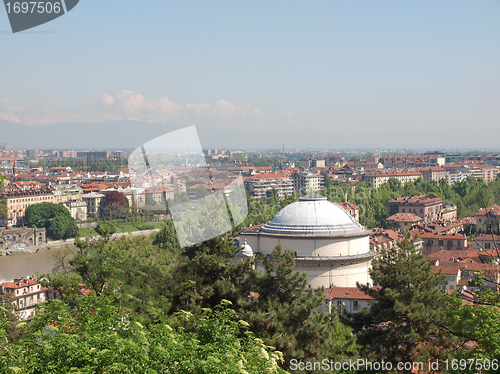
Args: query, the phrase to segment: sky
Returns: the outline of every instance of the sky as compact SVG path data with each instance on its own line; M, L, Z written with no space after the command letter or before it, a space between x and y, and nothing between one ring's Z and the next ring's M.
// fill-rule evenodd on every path
M255 149L276 148L320 148L335 149L358 148L461 148L500 149L500 1L333 1L239 1L81 0L75 8L60 18L32 29L12 34L6 12L0 8L0 142L16 148L99 149L135 148L157 137L180 128L195 125L203 148Z

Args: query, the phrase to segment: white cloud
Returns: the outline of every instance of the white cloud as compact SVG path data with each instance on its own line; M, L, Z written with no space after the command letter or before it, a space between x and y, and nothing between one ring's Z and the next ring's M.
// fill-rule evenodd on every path
M285 127L293 121L293 115L289 113L276 117L270 116L260 109L249 105L236 105L226 100L217 100L213 104L207 103L194 104L188 103L184 105L171 100L167 97L161 97L157 99L149 99L140 94L125 90L113 96L106 93L100 97L98 108L79 113L61 112L55 112L49 109L41 112L34 112L27 109L10 105L6 99L0 102L0 119L14 123L32 125L48 125L58 123L72 123L118 121L136 121L156 123L163 123L185 125L196 125L222 129L238 127L242 130L249 131L253 130L266 131L272 127L273 131Z

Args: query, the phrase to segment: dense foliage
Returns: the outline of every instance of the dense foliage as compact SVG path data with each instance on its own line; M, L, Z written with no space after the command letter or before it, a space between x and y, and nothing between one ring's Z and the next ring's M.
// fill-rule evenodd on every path
M443 306L447 305L446 294L439 289L445 275L431 273L432 266L421 252L417 252L411 239L408 235L394 248L381 250L380 256L373 261L370 276L376 286L358 285L361 290L376 299L371 308L362 310L358 313L351 316L350 323L358 334L358 342L363 349L365 357L376 360L390 362L396 367L398 362L426 362L431 359L445 359L450 357L451 350L454 346L451 334L442 327L446 322L446 316Z
M47 236L56 240L69 238L75 236L77 232L77 227L76 220L71 215L68 209L61 205L47 202L37 204L33 204L26 208L25 216L30 226L40 228L45 227L47 231Z
M120 219L127 218L129 211L129 207L128 200L122 192L116 191L107 191L101 201L99 208L99 213L102 218L107 219Z
M226 301L212 310L205 310L198 322L194 331L188 332L182 326L193 317L190 313L182 312L160 324L144 325L141 320L117 305L113 294L100 295L78 296L74 307L63 301L53 300L41 306L36 316L29 324L22 323L15 327L22 332L20 341L17 345L5 343L2 347L10 353L0 353L0 373L42 373L65 374L70 372L91 373L217 373L283 373L278 364L281 360L281 354L270 349L252 334L243 321L238 321L235 312L226 306L231 303ZM0 337L7 334L5 323L0 323Z
M326 196L330 201L344 201L347 194L347 199L360 207L360 222L369 228L378 227L384 227L388 212L388 201L403 196L433 194L457 206L459 217L463 217L472 213L477 210L500 202L500 179L486 183L482 180L477 180L471 176L466 179L449 186L446 180L425 182L421 177L414 182L409 182L404 185L395 178L390 178L388 182L376 189L369 183L361 183L355 188L349 184L337 185L330 183L321 193Z

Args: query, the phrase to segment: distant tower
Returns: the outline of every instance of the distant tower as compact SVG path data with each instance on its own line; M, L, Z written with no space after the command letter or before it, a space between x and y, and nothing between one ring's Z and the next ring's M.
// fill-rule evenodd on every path
M282 155L284 156L284 145L283 143Z
M12 174L13 176L17 175L17 165L15 160L14 159L13 164Z

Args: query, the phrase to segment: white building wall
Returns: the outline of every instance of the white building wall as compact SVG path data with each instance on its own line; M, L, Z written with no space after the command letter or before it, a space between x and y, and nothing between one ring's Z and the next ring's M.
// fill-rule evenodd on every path
M344 256L361 254L369 252L369 236L359 237L320 238L298 238L257 235L250 235L240 234L240 242L243 242L245 238L255 253L258 252L269 254L279 242L284 249L287 248L297 253L297 256Z

